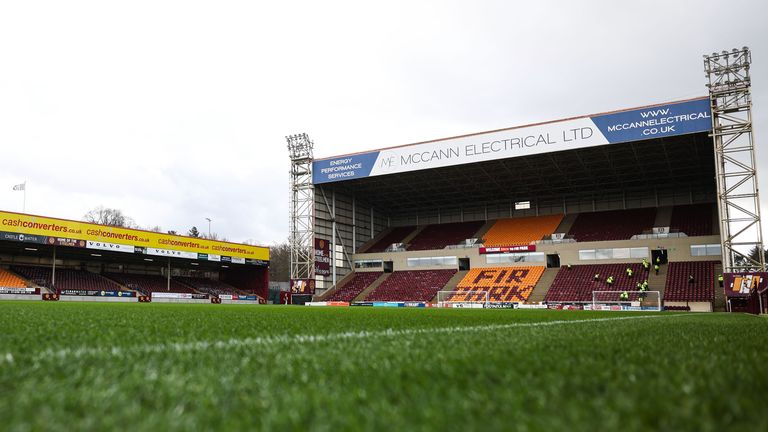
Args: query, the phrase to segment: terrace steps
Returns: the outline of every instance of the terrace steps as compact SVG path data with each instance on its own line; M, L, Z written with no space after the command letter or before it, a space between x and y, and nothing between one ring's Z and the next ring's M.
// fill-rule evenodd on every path
M660 298L663 299L666 286L666 282L669 264L660 265L659 274L660 275L656 275L651 263L650 268L648 275L648 282L649 290L654 291L660 291ZM643 272L641 270L641 275Z
M364 290L353 299L353 301L363 301L369 294L383 283L392 273L384 273L380 276Z
M487 232L492 228L496 221L497 220L489 220L491 221L486 221L486 223L478 230L474 236L474 238L483 239Z
M568 233L572 227L576 220L578 214L573 213L571 214L566 214L563 218L558 226L554 232L555 233Z
M655 220L654 227L669 227L671 224L673 207L671 206L658 207Z
M334 293L344 286L347 283L355 277L355 272L350 272L345 276L341 280L337 282L337 284L324 292L318 296L314 301L324 301Z
M413 232L403 239L402 243L406 245L407 245L427 227L429 225L421 225L416 227L416 228Z
M546 294L553 282L560 268L547 268L543 273L540 278L538 282L531 293L526 303L530 304L543 302Z

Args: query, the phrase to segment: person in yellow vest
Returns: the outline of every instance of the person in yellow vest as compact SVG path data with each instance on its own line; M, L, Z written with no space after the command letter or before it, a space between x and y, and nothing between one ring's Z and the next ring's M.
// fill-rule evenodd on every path
M614 277L613 276L609 276L606 280L606 283L610 286L612 286L614 281Z
M659 273L660 268L659 264L655 264L654 267L655 274L658 275Z
M723 288L724 284L724 279L722 274L720 274L718 275L718 279L719 287L722 288Z
M625 291L620 294L620 300L623 301L628 301L629 299L629 295L627 291Z
M643 258L642 264L643 268L645 271L649 271L650 269L650 265L647 259Z
M628 277L631 278L633 277L633 273L634 273L632 269L631 268L627 268L626 271Z

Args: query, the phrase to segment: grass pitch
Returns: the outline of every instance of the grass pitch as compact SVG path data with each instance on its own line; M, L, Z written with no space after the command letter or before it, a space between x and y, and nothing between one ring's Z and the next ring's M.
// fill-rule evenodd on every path
M274 306L45 303L0 302L0 429L5 430L346 430L768 430L765 402L768 391L768 319L744 315L653 314L544 311L345 308L313 308Z

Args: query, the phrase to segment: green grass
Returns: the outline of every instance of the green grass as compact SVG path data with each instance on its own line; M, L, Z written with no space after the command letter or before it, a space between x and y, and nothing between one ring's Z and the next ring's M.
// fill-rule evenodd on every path
M634 314L563 311L440 310L203 305L40 303L0 302L0 430L329 430L752 430L768 430L765 402L768 391L768 320L754 316L714 314L656 314L647 319ZM608 320L540 325L541 321L590 320ZM299 335L330 335L322 339Z

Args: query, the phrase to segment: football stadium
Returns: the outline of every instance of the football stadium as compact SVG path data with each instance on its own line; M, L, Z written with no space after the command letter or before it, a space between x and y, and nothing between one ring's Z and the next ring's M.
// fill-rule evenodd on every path
M295 278L307 277L319 300L336 304L378 306L433 305L461 307L508 307L645 310L724 311L740 310L763 311L767 305L763 255L749 258L749 247L762 245L755 169L751 135L738 120L738 114L749 111L751 98L742 94L748 75L748 50L726 52L721 71L717 59L708 60L710 96L627 109L312 160L311 183L297 175L294 190L312 190L314 208L300 204L312 198L310 192L296 198L293 218L294 249L315 249L305 260L296 253ZM304 152L312 146L305 134L289 138L289 144ZM296 157L294 172L306 172L307 159ZM746 78L729 77L738 66L747 71ZM301 244L302 239L311 237L314 243Z
M767 430L764 396L768 391L767 279L763 250L751 119L750 52L745 48L705 56L708 96L639 104L610 111L317 159L307 134L287 136L290 161L290 281L277 304L270 304L270 248L4 211L0 213L0 424L2 430Z

